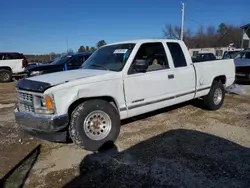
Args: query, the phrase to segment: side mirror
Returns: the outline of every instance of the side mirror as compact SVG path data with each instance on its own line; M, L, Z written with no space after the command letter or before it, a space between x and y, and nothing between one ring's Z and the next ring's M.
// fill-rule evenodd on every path
M134 61L134 68L135 68L137 72L145 73L148 68L149 64L148 65L148 61L142 59L138 59Z

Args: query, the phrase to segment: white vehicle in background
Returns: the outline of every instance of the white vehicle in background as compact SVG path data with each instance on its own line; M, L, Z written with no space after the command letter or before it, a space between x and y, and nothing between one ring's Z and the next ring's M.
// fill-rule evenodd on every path
M12 52L0 52L0 82L8 82L12 81L12 78L15 77L23 76L24 74L24 70L28 65L28 63L25 57L22 53Z
M187 48L183 42L178 40L163 40L149 39L147 40L138 40L115 43L106 45L100 48L95 52L86 60L81 69L54 73L27 78L19 81L17 85L18 106L15 110L15 115L16 121L20 126L24 130L30 134L52 141L66 141L68 133L73 141L85 149L94 151L99 149L102 145L108 142L115 142L120 132L120 120L128 118L197 98L202 98L206 107L211 110L217 110L222 106L225 95L225 87L229 86L235 81L235 68L233 60L216 60L197 63L193 63Z

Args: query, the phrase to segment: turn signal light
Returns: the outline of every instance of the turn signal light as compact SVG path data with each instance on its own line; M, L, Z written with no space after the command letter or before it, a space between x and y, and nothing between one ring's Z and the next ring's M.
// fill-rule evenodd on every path
M45 101L47 109L53 109L54 108L52 98L49 96L45 96Z

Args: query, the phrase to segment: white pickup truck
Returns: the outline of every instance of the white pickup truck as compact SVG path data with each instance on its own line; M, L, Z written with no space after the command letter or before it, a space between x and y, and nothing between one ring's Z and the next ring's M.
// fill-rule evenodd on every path
M0 52L0 83L8 82L12 81L12 78L15 77L21 77L25 75L24 70L28 65L28 62L26 58L22 53L14 52Z
M225 95L225 88L233 83L235 79L235 68L233 60L219 60L194 63L192 61L187 48L183 42L178 40L160 40L151 39L147 40L138 40L115 43L103 46L93 53L83 65L81 69L36 76L18 81L17 90L18 104L15 110L16 121L22 129L30 134L50 141L63 142L67 140L68 136L77 144L88 150L94 151L98 149L107 142L115 142L120 132L120 120L128 118L152 111L172 105L197 98L203 98L207 108L211 110L217 110L222 106Z

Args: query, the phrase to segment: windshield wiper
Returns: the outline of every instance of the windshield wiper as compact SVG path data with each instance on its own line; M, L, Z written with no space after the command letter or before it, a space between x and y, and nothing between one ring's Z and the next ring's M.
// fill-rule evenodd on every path
M111 71L109 69L104 66L95 64L91 64L90 66L95 67L100 67L105 69L106 70Z

